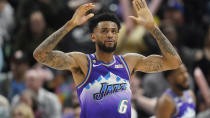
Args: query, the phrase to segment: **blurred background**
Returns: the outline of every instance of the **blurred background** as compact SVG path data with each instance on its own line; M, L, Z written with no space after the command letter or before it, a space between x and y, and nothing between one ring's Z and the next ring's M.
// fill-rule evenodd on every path
M0 118L7 118L79 118L80 108L75 87L73 81L71 72L67 71L60 71L52 69L37 63L32 56L35 48L47 37L66 23L72 16L78 6L90 2L95 3L97 7L92 11L97 13L110 11L116 13L120 19L122 27L120 31L116 54L123 54L129 52L133 52L140 53L146 56L152 54L160 54L160 51L155 40L145 28L129 19L128 16L136 14L132 6L132 0L0 0ZM210 82L210 0L146 0L147 3L157 23L162 31L175 47L179 53L190 74L190 87L196 95L197 101L196 110L198 118L210 118L210 92L209 88ZM136 103L136 98L145 97L152 101L158 98L170 86L162 74L162 73L149 74L137 72L131 83L134 96L132 100L133 101L132 118L148 118L154 114L154 107L146 108L140 102ZM82 26L77 27L68 33L58 45L56 49L66 52L79 51L86 53L93 53L95 50L95 45L91 42L87 25L87 23Z

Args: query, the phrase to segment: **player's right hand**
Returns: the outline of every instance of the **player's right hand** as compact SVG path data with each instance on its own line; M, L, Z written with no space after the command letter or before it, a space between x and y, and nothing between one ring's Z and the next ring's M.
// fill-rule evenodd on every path
M77 9L72 18L70 21L74 26L77 26L83 24L89 20L87 19L89 19L95 15L92 13L87 14L87 12L91 9L95 8L95 5L92 3L88 3L83 5L82 5L78 8Z

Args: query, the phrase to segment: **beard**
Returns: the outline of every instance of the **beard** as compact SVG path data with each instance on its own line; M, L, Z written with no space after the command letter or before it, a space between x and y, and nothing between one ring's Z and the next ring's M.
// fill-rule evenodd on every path
M174 85L176 86L176 88L182 91L188 90L189 89L189 85L185 86L178 84Z
M116 49L117 43L115 43L113 47L106 47L104 43L103 45L103 43L99 41L98 43L97 41L97 44L100 50L101 50L107 53L111 53L115 51Z

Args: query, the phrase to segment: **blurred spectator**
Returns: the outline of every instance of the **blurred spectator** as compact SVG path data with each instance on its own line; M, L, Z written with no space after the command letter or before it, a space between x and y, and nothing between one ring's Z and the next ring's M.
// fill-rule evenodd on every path
M55 91L56 95L60 98L59 99L63 105L63 107L67 107L70 104L72 104L70 99L72 99L72 94L75 88L75 85L73 83L73 79L72 75L70 71L63 71L59 73L58 72L54 80L50 81L50 83L49 83L51 87L55 89Z
M201 118L204 117L208 117L206 116L210 117L210 110L209 112L210 108L210 88L202 71L199 67L196 67L194 71L195 81L196 79L196 84L198 85L199 91L198 93L197 91L197 97L199 101L198 102L199 104L197 106L198 109L197 109L199 113L199 117Z
M55 94L48 91L43 88L42 89L43 83L43 78L42 74L38 71L34 69L30 69L32 70L28 70L25 75L26 83L27 90L28 89L32 91L32 92L36 97L38 104L38 108L42 113L42 114L41 118L60 118L61 116L61 105L56 95ZM17 95L13 100L13 104L17 104L20 98L20 95Z
M73 93L69 95L64 102L63 107L63 113L64 113L63 117L72 116L76 115L75 114L75 108L77 107L81 107L77 105L79 105L78 96L77 98L77 93L76 89L72 92Z
M42 113L43 112L39 111L38 106L38 102L36 96L31 92L33 91L27 90L23 91L20 95L20 97L19 101L15 100L19 98L17 97L16 97L13 99L14 100L12 101L17 103L12 103L11 106L11 108L15 108L16 105L17 107L17 105L22 103L28 105L33 111L35 118L42 118Z
M4 60L8 59L9 54L10 52L9 48L6 48L10 46L10 44L11 34L15 26L13 25L15 25L14 16L14 11L12 7L7 1L8 0L0 0L0 73L2 70L3 66L10 66L5 64L7 63L4 63Z
M54 81L55 79L54 74L58 75L57 74L57 71L53 70L54 69L48 68L49 67L43 65L39 63L35 63L37 64L33 65L33 68L37 70L40 75L41 75L43 80L43 84L42 87L47 90L51 92L55 92L55 87L51 85L54 84L60 84L58 83L55 81Z
M169 88L169 84L164 77L162 73L155 73L153 74L145 74L143 78L143 85L144 95L150 98L159 97L160 97L167 88Z
M133 106L132 104L133 109L137 111L138 115L137 116L141 118L145 118L150 116L150 115L154 114L154 111L156 103L156 98L150 98L143 96L144 91L145 90L141 88L143 84L142 81L142 76L140 72L137 72L134 77L131 81L132 98L132 100Z
M34 64L35 62L32 55L33 55L33 52L39 43L41 43L51 32L51 31L47 26L46 22L43 15L41 11L35 11L31 13L29 18L27 22L27 25L21 29L19 31L14 38L15 38L13 46L13 50L17 50L19 49L23 50L28 54L30 58L29 59L31 64Z
M3 118L10 118L9 112L10 108L10 105L8 101L4 96L0 95L0 117Z
M15 107L12 111L12 115L11 113L12 118L34 118L34 115L31 108L27 105L25 104L19 104L16 106Z
M196 66L200 67L204 74L205 78L206 78L209 85L210 87L210 25L209 27L206 34L204 46L202 52L202 57L195 63L195 67Z
M43 15L45 18L50 27L57 29L57 19L59 19L61 18L56 16L59 14L59 10L61 9L63 5L61 1L59 0L21 0L19 3L18 10L16 16L17 14L17 21L18 25L22 26L23 25L26 23L27 25L27 18L33 13L31 12L39 10L45 15Z
M8 98L10 102L15 95L20 94L24 89L25 91L25 82L24 75L26 70L30 67L28 62L28 58L26 54L20 50L19 50L15 52L11 60L11 64L10 66L11 70L10 72L5 74L5 76L2 76L2 79L0 83L0 90L1 94Z
M191 118L195 117L196 113L195 109L196 105L196 99L193 91L189 90L189 82L188 77L189 79L188 73L186 68L183 64L178 68L173 70L165 71L164 74L165 77L168 81L170 85L170 88L166 90L164 94L160 97L157 103L156 110L156 118L164 118L162 117L168 118L172 117L179 118L185 117L186 118Z

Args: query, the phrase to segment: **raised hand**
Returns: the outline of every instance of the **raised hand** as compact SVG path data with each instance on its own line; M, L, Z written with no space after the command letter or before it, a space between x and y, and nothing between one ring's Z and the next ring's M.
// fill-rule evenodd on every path
M87 14L87 12L91 9L95 8L95 5L92 3L88 3L86 4L85 4L79 7L74 14L71 20L71 23L75 25L76 26L83 24L89 20L87 19L89 19L95 15L93 13Z
M155 24L153 17L148 7L147 6L146 2L144 1L146 0L134 0L132 1L133 5L133 6L137 14L137 17L133 16L130 16L130 18L134 20L138 23L146 27L146 28L150 28L154 26Z

